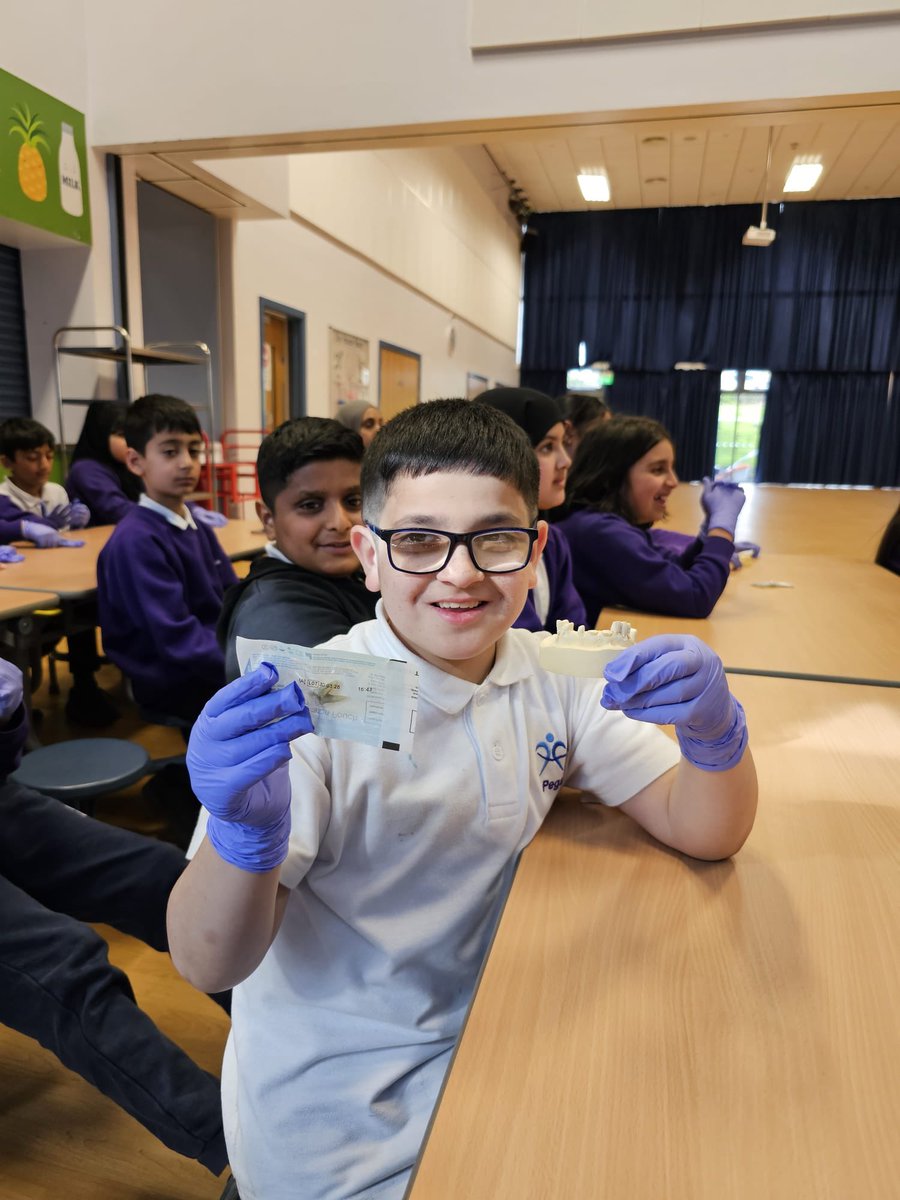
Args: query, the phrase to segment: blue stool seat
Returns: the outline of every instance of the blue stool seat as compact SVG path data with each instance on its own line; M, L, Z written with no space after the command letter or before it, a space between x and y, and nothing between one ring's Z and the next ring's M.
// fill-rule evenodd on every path
M38 748L26 755L11 778L23 785L63 801L75 808L80 808L95 797L127 786L153 770L147 751L138 744L118 738L85 738L63 742Z

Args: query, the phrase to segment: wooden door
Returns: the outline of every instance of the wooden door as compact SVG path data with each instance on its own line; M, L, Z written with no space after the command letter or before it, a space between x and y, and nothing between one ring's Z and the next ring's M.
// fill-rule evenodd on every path
M380 342L379 383L379 406L383 420L387 421L399 412L418 403L420 384L420 356L412 352Z
M264 314L263 341L263 362L262 366L265 421L266 429L271 430L290 417L290 373L288 319L284 314L266 310Z

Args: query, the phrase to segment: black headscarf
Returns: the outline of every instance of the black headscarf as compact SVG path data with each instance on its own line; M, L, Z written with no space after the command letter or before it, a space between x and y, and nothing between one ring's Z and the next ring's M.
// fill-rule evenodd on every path
M100 463L114 471L126 496L135 502L143 492L141 480L114 458L109 449L109 437L114 433L121 433L127 408L125 404L110 400L95 400L88 406L82 430L71 458L73 464L82 459L89 459Z
M523 429L534 448L544 439L551 428L563 420L558 403L549 396L533 389L499 387L483 392L474 399L476 403L486 404L505 413Z

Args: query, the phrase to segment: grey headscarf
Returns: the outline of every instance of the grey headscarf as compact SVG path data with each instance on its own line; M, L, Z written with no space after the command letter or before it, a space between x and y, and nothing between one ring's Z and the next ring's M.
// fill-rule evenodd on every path
M359 434L363 414L370 408L374 408L370 401L363 400L355 400L339 404L334 418L345 427Z

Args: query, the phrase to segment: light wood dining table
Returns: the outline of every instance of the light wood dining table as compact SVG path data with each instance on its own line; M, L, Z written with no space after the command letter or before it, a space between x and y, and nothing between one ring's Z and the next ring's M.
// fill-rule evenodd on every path
M612 620L626 620L637 628L638 641L664 632L696 634L720 656L727 670L885 683L900 686L900 578L874 564L817 555L764 554L733 572L709 619L677 618L614 608L602 609L597 628L608 628ZM757 586L773 582L788 583L789 587Z
M888 689L742 676L731 683L747 712L762 797L755 829L733 860L705 864L664 848L619 813L571 797L561 799L522 858L407 1196L422 1200L896 1200L900 1175L900 1023L896 1014L900 983L900 693Z
M900 503L900 489L854 489L786 486L766 484L741 484L747 498L738 520L737 539L756 542L762 546L764 557L770 554L814 554L872 562L884 530ZM701 485L681 484L668 498L669 519L660 526L695 536L703 519L700 503Z

